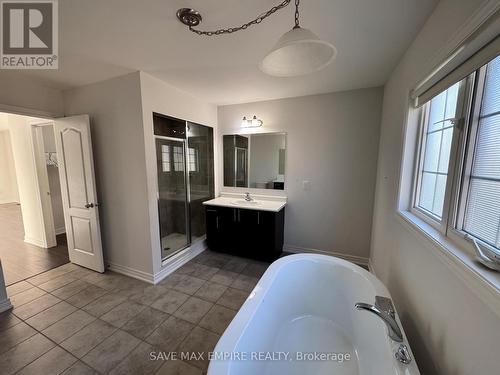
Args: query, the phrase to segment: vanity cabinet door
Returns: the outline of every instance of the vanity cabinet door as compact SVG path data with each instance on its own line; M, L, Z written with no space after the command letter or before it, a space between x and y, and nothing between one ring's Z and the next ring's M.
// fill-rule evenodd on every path
M206 210L206 226L207 244L209 248L215 250L220 248L220 241L221 237L220 224L219 210L217 208L207 207Z
M207 206L206 210L207 226L207 237L208 247L212 250L255 259L271 261L277 259L281 253L283 244L284 208L279 212L274 212L225 207Z
M240 255L244 256L253 257L258 251L257 247L259 242L258 239L261 234L258 227L258 221L259 211L254 210L238 209L238 235L239 239L237 243L239 250Z

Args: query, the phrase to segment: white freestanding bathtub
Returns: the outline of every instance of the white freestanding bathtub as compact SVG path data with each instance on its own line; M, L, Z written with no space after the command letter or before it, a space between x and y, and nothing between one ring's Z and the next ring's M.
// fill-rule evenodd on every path
M222 336L215 349L208 370L209 375L345 375L420 375L414 359L407 365L396 360L395 352L399 345L388 337L386 325L379 317L367 311L355 309L355 302L375 303L375 295L390 297L387 289L373 274L351 263L331 256L311 254L298 254L282 258L273 263L267 270ZM403 344L409 346L405 336Z

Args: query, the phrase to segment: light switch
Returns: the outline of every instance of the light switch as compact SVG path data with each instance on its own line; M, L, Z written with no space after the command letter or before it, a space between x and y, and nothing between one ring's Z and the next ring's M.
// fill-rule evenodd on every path
M303 180L302 184L303 186L303 190L306 191L310 191L311 189L311 184L309 180Z

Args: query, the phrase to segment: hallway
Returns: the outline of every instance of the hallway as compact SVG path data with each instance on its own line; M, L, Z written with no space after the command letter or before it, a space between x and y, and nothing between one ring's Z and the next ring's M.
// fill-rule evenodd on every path
M63 234L57 236L58 246L48 249L35 246L24 242L24 232L20 205L13 203L0 205L0 257L7 286L36 275L69 262L68 251L66 244L66 236Z

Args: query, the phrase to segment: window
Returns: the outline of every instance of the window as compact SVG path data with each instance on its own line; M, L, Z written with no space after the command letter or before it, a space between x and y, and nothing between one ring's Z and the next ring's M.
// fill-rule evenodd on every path
M420 217L436 227L446 235L462 239L471 236L494 251L500 252L500 56L497 57L461 81L454 84L430 100L421 107L421 127L418 159L415 176L412 211Z
M422 160L419 170L419 183L417 203L417 207L438 220L442 220L445 193L448 177L448 173L450 156L454 125L456 122L456 116L458 96L460 83L457 83L434 98L424 106L425 117L424 118Z
M500 57L498 57L487 65L480 76L478 86L482 86L482 92L478 93L478 114L472 126L472 134L474 138L470 142L472 155L470 165L466 167L466 177L468 181L467 191L461 195L464 202L464 214L462 229L471 235L500 250Z
M170 147L167 145L162 145L161 148L162 171L165 172L170 172Z
M194 148L188 148L188 171L191 172L197 172L198 170L198 150Z
M184 158L183 147L181 146L174 146L173 149L174 169L174 171L184 171Z

